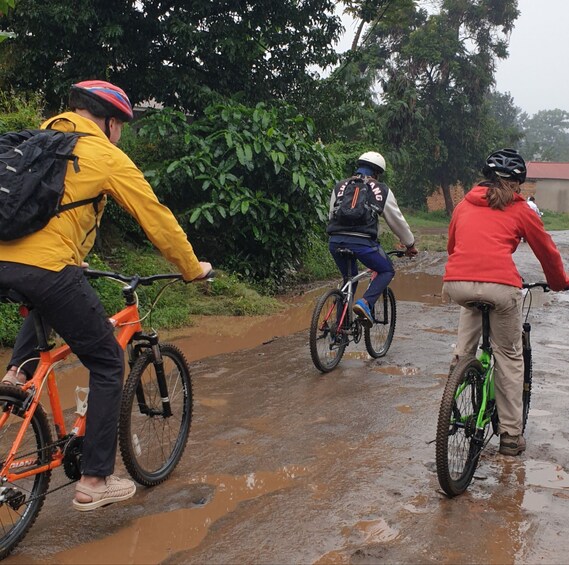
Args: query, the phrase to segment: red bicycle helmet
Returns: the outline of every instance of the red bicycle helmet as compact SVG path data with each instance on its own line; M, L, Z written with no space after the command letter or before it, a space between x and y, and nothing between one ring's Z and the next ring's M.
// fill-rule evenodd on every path
M78 82L70 88L94 99L98 102L109 112L108 116L117 118L124 122L130 122L133 118L133 111L132 106L125 92L120 88L106 81L93 80Z
M493 174L508 179L516 180L521 184L525 181L527 172L525 161L515 149L506 148L494 152L489 155L483 168L482 172L486 178L491 179Z

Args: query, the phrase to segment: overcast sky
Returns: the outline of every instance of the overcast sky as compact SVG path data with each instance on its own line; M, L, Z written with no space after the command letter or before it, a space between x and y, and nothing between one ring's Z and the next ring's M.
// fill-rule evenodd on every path
M497 90L502 93L509 92L513 98L515 104L531 116L541 110L561 109L569 112L569 0L517 0L520 13L510 38L508 59L498 62L495 78ZM347 50L354 35L355 25L351 19L344 15L343 20L346 32L339 44L339 51Z
M495 76L497 90L501 92L510 92L516 105L531 115L541 110L549 110L557 108L569 111L569 71L568 67L569 47L569 0L517 0L520 13L510 38L508 59L498 62L498 68Z

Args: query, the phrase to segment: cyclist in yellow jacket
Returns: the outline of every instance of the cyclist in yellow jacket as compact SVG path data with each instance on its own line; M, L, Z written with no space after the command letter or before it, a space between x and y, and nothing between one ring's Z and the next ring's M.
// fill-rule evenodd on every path
M14 289L28 297L48 324L63 338L90 372L90 392L82 461L82 476L76 487L74 507L79 510L89 510L134 496L136 488L132 481L113 476L117 441L117 428L124 369L123 352L114 336L113 329L98 297L82 273L83 261L93 245L106 198L110 196L139 223L152 243L177 267L187 281L206 276L211 269L210 263L199 262L184 232L169 209L160 203L142 173L116 145L120 139L123 123L133 119L132 105L123 90L105 81L83 81L72 86L69 101L72 110L49 120L51 128L89 134L78 139L74 152L77 156L80 169L77 173L70 162L65 179L65 191L62 204L103 196L100 203L81 206L66 211L51 219L45 228L17 240L0 243L0 286ZM3 383L22 384L33 374L34 362L25 362L33 357L36 338L29 318L22 325Z

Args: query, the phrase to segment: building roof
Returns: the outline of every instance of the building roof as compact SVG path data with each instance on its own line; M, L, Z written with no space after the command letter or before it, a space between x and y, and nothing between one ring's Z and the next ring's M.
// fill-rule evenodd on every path
M569 162L530 162L527 163L527 179L546 179L569 180Z

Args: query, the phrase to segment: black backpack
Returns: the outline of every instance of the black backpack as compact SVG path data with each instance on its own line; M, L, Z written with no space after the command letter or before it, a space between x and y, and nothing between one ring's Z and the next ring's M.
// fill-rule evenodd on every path
M24 130L20 132L11 132L0 136L0 241L11 241L40 230L55 216L67 210L92 203L97 215L98 205L104 195L67 204L62 206L61 202L64 192L64 182L69 161L72 161L75 173L80 172L78 158L73 152L78 138L90 134L75 132L63 132L52 129L43 130Z
M334 218L339 225L348 226L362 226L377 218L380 209L374 205L375 198L374 198L371 186L363 179L359 177L355 177L350 179L343 185L339 188L334 209Z

